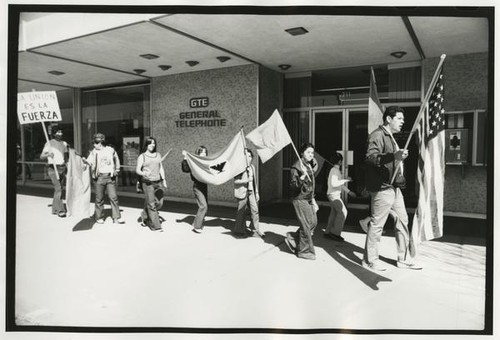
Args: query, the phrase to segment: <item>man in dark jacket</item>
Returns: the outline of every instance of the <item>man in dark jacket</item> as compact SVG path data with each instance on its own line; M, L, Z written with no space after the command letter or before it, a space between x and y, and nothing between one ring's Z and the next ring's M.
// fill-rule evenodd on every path
M378 249L384 225L391 210L396 215L395 232L398 256L397 263L398 268L415 269L421 269L421 267L407 261L409 245L408 217L401 189L405 187L405 179L403 171L403 162L408 156L408 150L400 149L392 134L400 132L404 123L404 111L401 107L391 106L385 110L383 117L383 124L368 136L365 161L367 165L366 172L366 187L371 197L371 207L370 222L368 226L364 255L362 263L363 267L378 271L384 271L386 268L380 264Z

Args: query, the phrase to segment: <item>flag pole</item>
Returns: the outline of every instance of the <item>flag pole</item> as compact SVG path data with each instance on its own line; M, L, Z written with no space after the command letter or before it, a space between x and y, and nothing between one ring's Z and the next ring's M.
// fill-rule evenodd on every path
M47 143L49 143L49 139L46 127L43 121L40 121L40 122L42 126L43 130ZM52 163L55 171L55 174L58 181L60 179L59 176L56 164L54 163ZM36 90L34 89L32 89L32 92L36 92ZM51 158L53 157L48 157Z
M437 82L439 73L442 67L445 57L446 59L446 54L442 54L438 65L436 69L432 79L429 87L422 103L418 114L403 149L407 149L410 141L419 124L424 112L429 99ZM396 162L396 168L392 177L390 184L392 184L397 174L399 169L399 165L402 161Z
M41 126L42 124L44 134L47 141L47 143L49 143L49 139L47 130L45 125L43 121L41 121ZM58 172L57 167L55 163L52 163L55 171L55 174L58 181L60 178ZM50 157L48 158L52 158L52 159L54 158Z
M161 162L165 161L164 160L169 154L172 150L174 148L170 148L165 155L161 158Z
M302 162L301 158L292 140L291 144L299 160L299 162ZM311 179L308 174L309 173L305 172L306 177L310 180L311 180Z
M244 126L243 124L240 128L240 132L244 148L244 152L245 160L247 168L248 168L249 164L248 165L248 160L246 156L246 150L247 148L245 139L243 130Z

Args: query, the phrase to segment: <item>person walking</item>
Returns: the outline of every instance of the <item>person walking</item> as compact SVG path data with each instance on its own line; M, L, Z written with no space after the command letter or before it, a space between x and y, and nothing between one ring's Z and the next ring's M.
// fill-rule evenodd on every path
M46 142L40 156L40 160L47 160L46 171L53 185L54 189L52 204L52 214L56 215L62 218L66 217L66 208L62 199L65 182L65 176L67 169L67 164L69 156L68 144L62 140L63 132L60 127L52 127L53 138Z
M199 181L191 174L191 170L188 163L186 159L184 159L181 164L182 171L186 173L190 173L193 184L193 191L198 207L198 208L192 227L193 232L198 233L202 233L203 227L204 219L208 210L208 205L207 201L208 195L207 188L207 184ZM208 154L207 148L204 146L199 146L195 152L197 156L206 157ZM185 151L183 151L183 155L185 156Z
M112 218L114 223L122 224L125 223L121 216L116 188L116 178L120 170L120 160L114 148L105 144L105 135L101 133L96 133L93 137L94 148L90 152L86 160L87 164L91 165L91 171L95 189L95 212L94 214L96 222L100 224L104 223L104 218L103 214L104 206L104 193L106 192L110 202L112 213Z
M161 221L158 211L163 206L163 199L167 186L164 169L162 163L162 158L160 154L157 150L157 140L153 137L147 137L144 143L143 149L137 160L136 172L141 178L142 187L145 198L144 208L141 213L141 217L143 224L148 226L151 230L163 232Z
M397 267L408 269L422 269L417 264L408 262L409 239L408 218L403 195L401 189L405 187L406 182L403 171L403 162L408 156L408 150L399 148L392 134L400 132L404 123L404 109L397 106L389 106L383 114L383 124L369 135L367 141L367 149L365 160L367 166L365 174L366 178L366 188L370 192L371 204L370 221L368 225L362 266L375 271L386 271L385 267L380 263L378 250L384 225L391 211L397 216L395 223L395 232L397 247ZM393 182L391 181L396 171L396 175Z
M255 168L252 163L253 158L253 154L251 150L245 147L245 151L247 159L247 166L246 170L234 178L234 195L238 202L238 206L233 234L236 238L246 237L246 232L245 214L249 206L253 228L256 235L264 239L265 235L260 231L259 224L259 214L258 205L259 197L258 188L256 184L256 173Z
M330 203L331 209L324 236L343 243L344 239L341 235L347 215L347 210L341 196L341 192L346 192L351 197L356 197L356 194L348 188L345 184L352 180L348 179L342 179L342 175L341 171L343 159L342 154L335 152L332 157L332 162L333 166L329 173L327 183L328 187L327 192L327 196Z
M317 225L317 216L316 214L319 209L314 197L315 183L314 175L318 165L314 161L314 145L310 143L306 143L301 146L299 154L301 158L291 167L291 180L290 184L292 197L292 202L299 224L298 230L292 233L286 233L285 242L288 247L297 257L311 260L315 260L315 251L312 237L314 230Z

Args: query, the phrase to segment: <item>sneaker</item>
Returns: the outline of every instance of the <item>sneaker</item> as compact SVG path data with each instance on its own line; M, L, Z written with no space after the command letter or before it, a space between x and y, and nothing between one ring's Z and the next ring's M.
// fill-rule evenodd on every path
M344 238L339 235L329 233L325 233L324 236L331 239L335 241L342 242L344 241Z
M125 221L124 219L120 217L120 218L114 220L113 223L122 224L126 223L125 222Z
M265 233L263 233L259 231L254 231L252 235L254 237L258 237L262 239L266 238L265 237Z
M202 229L193 228L192 231L198 234L201 234L202 233Z
M304 253L302 254L298 254L297 257L300 258L310 260L314 260L316 259L315 254L309 253Z
M285 243L290 251L291 252L294 254L295 254L295 248L292 243L287 236L286 238L285 236Z
M104 219L100 218L101 219L98 219L97 218L96 223L101 224L105 223L104 222Z
M66 216L66 213L64 212L59 212L58 215L58 217L63 218L67 217Z
M362 263L362 267L373 271L384 271L387 269L379 263L379 261L374 262L372 263L368 263L363 260Z
M406 269L419 270L423 269L423 267L414 263L410 263L401 261L397 261L397 267L401 269Z
M364 218L366 219L359 220L359 224L362 230L366 233L367 233L369 220L368 218Z

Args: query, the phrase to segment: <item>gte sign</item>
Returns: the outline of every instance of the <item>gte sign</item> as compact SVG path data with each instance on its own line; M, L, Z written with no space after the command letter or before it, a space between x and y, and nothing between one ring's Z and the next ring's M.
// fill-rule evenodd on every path
M208 97L200 97L198 98L191 98L189 101L190 108L199 108L208 107L209 103L209 101Z

